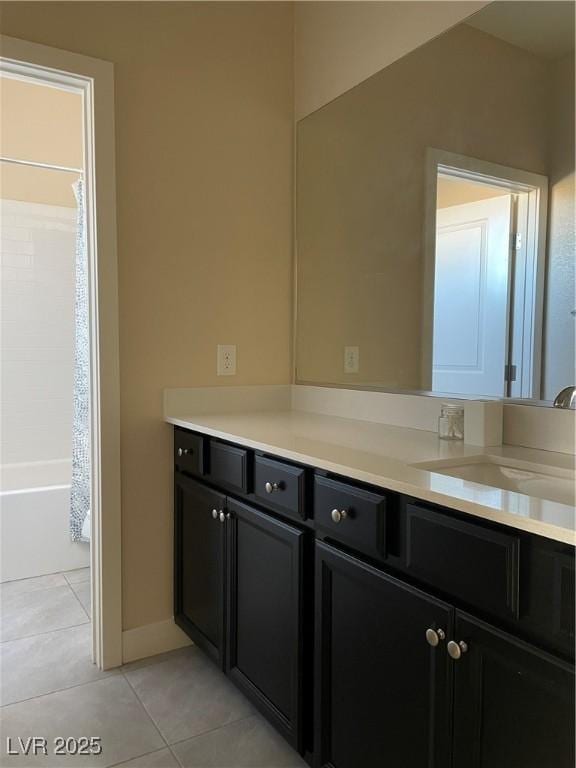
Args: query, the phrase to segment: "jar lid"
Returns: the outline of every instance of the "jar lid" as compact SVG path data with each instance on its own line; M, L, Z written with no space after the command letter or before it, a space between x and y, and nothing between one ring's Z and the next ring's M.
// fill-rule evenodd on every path
M460 405L447 403L443 403L441 406L441 414L445 416L453 415L454 416L459 416L464 414L464 407Z

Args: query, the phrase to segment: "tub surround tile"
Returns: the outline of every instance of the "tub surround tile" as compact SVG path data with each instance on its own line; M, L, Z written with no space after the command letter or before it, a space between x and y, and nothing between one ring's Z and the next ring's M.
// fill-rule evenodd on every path
M167 742L171 744L214 729L253 714L254 710L245 698L213 663L197 648L191 647L187 651L161 663L125 671L125 675Z
M101 679L117 673L113 670L105 672L100 670L93 664L91 656L92 628L90 624L84 624L79 626L33 636L0 644L0 667L2 671L0 691L0 705L10 704L78 685Z
M8 594L2 597L0 608L0 641L5 642L56 630L88 623L89 619L70 587L68 585L21 593Z
M222 768L222 766L234 766L234 768L305 768L306 764L302 759L270 725L259 716L254 715L211 732L174 745L173 750L183 768Z
M3 281L2 310L3 327L2 338L2 405L3 413L2 438L7 451L3 452L3 461L7 463L34 462L66 455L70 448L73 393L74 330L73 324L76 220L74 208L13 200L1 202L2 218L9 215L16 222L11 229L22 233L18 240L7 237L3 226L0 235L1 252L20 267L7 267ZM59 389L43 389L41 397L30 400L28 375L31 367L38 369L35 381L45 382L59 379Z

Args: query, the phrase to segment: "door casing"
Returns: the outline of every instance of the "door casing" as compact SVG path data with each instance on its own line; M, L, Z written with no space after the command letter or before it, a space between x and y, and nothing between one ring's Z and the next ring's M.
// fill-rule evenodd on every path
M0 35L0 70L10 76L73 90L82 94L84 115L85 181L86 219L89 278L90 386L91 426L91 556L92 650L94 663L103 670L122 664L121 501L120 486L120 409L117 258L114 108L114 72L112 63L59 49Z

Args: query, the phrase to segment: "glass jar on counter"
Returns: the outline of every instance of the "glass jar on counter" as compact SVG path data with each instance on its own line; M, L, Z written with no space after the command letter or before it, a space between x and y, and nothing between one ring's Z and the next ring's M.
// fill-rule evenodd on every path
M464 440L464 407L459 405L445 403L441 405L440 416L438 422L438 434L440 439L449 440Z

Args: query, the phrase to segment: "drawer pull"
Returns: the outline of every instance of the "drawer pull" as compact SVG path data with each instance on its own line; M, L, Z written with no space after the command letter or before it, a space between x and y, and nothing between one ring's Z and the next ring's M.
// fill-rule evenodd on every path
M211 513L214 520L217 520L219 516L218 510L214 508Z
M187 448L178 448L177 452L179 457L181 457L185 455L192 455L193 453L193 449Z
M346 510L333 509L331 512L331 517L334 523L338 524L349 516Z
M462 641L457 642L455 641L449 641L447 645L447 650L450 657L454 660L459 660L463 654L465 654L468 650L468 646L466 642Z
M265 485L265 491L269 494L282 490L282 483L272 482L266 482Z
M439 642L445 640L445 632L440 628L436 630L432 628L428 628L425 634L426 640L430 646L434 647L438 646Z

